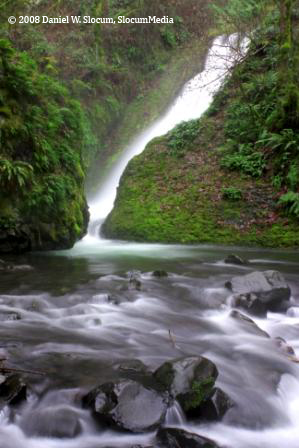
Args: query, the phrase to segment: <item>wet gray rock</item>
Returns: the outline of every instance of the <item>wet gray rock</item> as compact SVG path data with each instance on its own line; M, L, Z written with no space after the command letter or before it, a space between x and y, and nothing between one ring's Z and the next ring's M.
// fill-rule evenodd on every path
M214 441L199 435L185 431L185 430L174 428L160 428L156 436L158 443L158 448L220 448Z
M291 291L284 278L278 271L267 271L263 272L255 272L242 276L233 277L232 280L226 283L226 287L230 289L234 295L233 298L233 306L242 308L256 315L264 315L268 310L273 311L280 311L287 308L290 302Z
M141 361L137 359L133 359L131 360L127 360L120 363L116 365L117 370L124 376L132 376L136 375L137 376L142 375L149 373L147 366Z
M7 377L0 376L2 380L0 383L0 409L7 404L17 404L22 401L26 399L27 388L20 375L14 374Z
M200 410L200 414L204 419L209 420L221 420L229 409L233 406L233 403L226 393L220 388L216 387L213 391L210 397L201 405Z
M92 391L83 399L83 403L87 406L91 408L98 421L104 423L114 426L120 429L127 430L137 433L141 433L155 429L164 421L168 405L168 397L151 388L143 386L141 383L129 379L125 379L114 383L108 383L101 385Z
M203 357L193 356L195 357L186 357L166 362L155 371L154 375L155 379L168 390L172 397L178 400L182 408L186 412L197 409L211 394L218 374L217 368L213 362Z
M240 323L245 330L258 336L269 338L271 338L270 337L267 332L266 332L259 328L259 326L251 319L240 312L236 310L232 310L229 316Z
M231 254L227 256L224 261L226 264L243 265L247 265L248 263L248 261L244 259L239 256L234 254Z
M140 291L142 287L142 285L140 277L140 273L137 271L132 271L128 273L129 281L129 287L128 289Z

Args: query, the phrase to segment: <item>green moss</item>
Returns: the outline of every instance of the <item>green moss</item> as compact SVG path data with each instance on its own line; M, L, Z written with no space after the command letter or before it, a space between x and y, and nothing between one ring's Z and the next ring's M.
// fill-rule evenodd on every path
M0 218L8 220L8 211L11 226L20 228L25 224L30 230L27 234L29 239L27 247L39 248L70 247L86 231L86 220L81 217L87 213L84 195L84 166L82 162L82 152L88 138L88 130L85 125L83 109L78 102L72 99L66 87L54 79L41 73L36 64L27 53L15 50L9 42L1 40L0 56L4 70L0 76L0 85L5 101L11 107L2 115L1 126L1 151L3 155L0 159L1 186L0 201L9 205L0 209Z
M210 396L213 389L215 382L215 378L211 377L200 382L196 381L192 382L191 392L186 395L183 400L182 404L184 411L188 412L193 410L197 408Z
M266 40L268 46L253 48L252 53L225 84L208 111L201 119L182 124L167 135L151 142L142 154L131 161L122 177L114 208L103 225L104 233L109 237L141 241L162 242L235 244L274 247L299 247L299 226L295 213L297 207L293 199L297 198L298 178L298 130L289 114L289 123L284 122L283 127L274 129L269 118L280 106L280 100L286 94L279 84L275 64L279 62L277 41ZM276 185L292 188L294 192L289 210L293 217L278 202L278 195L273 186L274 179ZM289 202L290 195L286 197Z

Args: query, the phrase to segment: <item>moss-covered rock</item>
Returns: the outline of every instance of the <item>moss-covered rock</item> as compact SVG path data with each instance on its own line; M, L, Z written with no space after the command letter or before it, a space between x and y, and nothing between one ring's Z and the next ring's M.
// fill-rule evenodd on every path
M103 226L103 233L108 237L150 242L211 243L250 245L270 247L299 247L299 194L286 195L287 188L297 192L299 186L298 151L299 133L284 121L284 128L273 131L269 113L279 107L279 97L284 94L280 87L274 68L277 59L275 42L264 36L264 47L253 47L251 53L217 94L211 107L201 119L181 124L168 134L149 143L144 152L130 162L122 177L114 207Z

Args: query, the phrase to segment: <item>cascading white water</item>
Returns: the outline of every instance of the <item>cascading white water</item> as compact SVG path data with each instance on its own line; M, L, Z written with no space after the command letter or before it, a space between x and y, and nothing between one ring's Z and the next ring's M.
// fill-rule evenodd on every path
M124 151L123 154L109 173L98 194L89 205L90 207L90 221L88 234L84 241L90 241L91 237L98 237L101 224L112 209L116 194L118 184L121 176L127 164L131 158L141 153L149 141L156 137L166 133L182 121L198 118L206 111L212 101L213 95L219 88L225 76L233 65L243 57L247 44L245 40L239 41L238 35L235 34L228 37L224 36L216 38L208 54L205 65L204 71L193 78L184 86L180 94L174 102L168 109L165 114L135 138Z

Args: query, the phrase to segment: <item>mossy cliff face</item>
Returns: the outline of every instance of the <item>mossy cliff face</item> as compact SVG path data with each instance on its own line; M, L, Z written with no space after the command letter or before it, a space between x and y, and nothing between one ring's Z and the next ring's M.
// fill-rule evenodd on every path
M56 80L40 72L36 64L26 53L14 50L8 40L0 40L0 119L1 123L0 174L0 252L16 252L33 249L69 248L86 232L88 217L87 205L84 196L84 167L82 161L82 151L85 144L86 132L83 113L78 102L71 98L66 88Z
M273 69L276 53L275 41L272 34L271 39L264 41L261 48L255 47L218 94L209 110L201 119L181 124L167 135L150 142L145 151L130 162L121 180L114 208L103 226L104 234L108 237L140 241L192 243L209 243L259 245L269 247L299 247L299 210L295 209L299 183L298 166L298 131L286 117L280 129L274 129L270 117L280 105L283 90ZM287 195L295 200L289 204Z
M108 162L136 130L137 115L139 123L153 120L166 105L189 72L181 69L182 64L173 65L175 72L162 94L158 84L174 58L181 59L185 48L200 38L207 48L208 31L211 27L211 17L207 0L184 0L180 2L165 0L91 0L87 2L72 0L55 2L14 0L6 3L0 12L0 184L0 253L39 249L43 250L69 248L86 233L88 213L82 185L93 187L95 182L87 183L85 177L98 180ZM116 25L104 24L55 24L29 23L9 25L6 18L10 16L69 16L114 17ZM149 24L117 24L119 15L127 17L168 16L174 18L173 23ZM149 108L143 99L153 91ZM122 119L129 114L136 117L129 122ZM110 144L116 134L116 145Z

